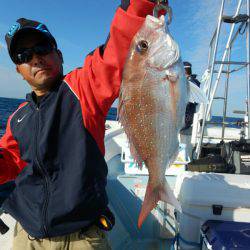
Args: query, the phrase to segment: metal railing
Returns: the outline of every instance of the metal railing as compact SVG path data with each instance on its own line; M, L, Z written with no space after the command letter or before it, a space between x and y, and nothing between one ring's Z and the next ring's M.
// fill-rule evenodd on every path
M208 102L205 106L200 131L197 132L196 137L198 141L195 152L195 158L199 158L201 151L202 143L204 136L205 127L208 119L209 119L211 111L211 107L215 99L223 99L223 112L222 133L221 140L223 140L225 135L226 118L227 112L228 94L229 82L231 73L235 72L247 67L247 116L250 109L250 63L249 65L250 57L250 51L249 47L250 39L250 22L249 18L250 6L250 0L246 0L247 14L242 15L240 12L243 0L239 0L236 11L233 17L224 15L225 0L222 0L221 5L217 26L217 27L212 37L210 44L208 62L208 69L211 75L209 80L207 92ZM245 25L246 37L246 45L247 51L246 62L239 62L231 61L232 48L235 41L239 34L241 34L244 25ZM223 55L221 60L216 60L218 49L218 43L221 31L222 23L226 23L232 25L230 32ZM226 80L224 92L224 96L220 98L215 97L215 95L222 73L226 73ZM250 123L248 123L248 138L250 138ZM231 69L232 64L240 66L236 69ZM215 65L219 64L220 66L218 71L215 70ZM235 32L236 24L240 24L237 29ZM223 70L224 66L228 66L226 70ZM217 74L214 85L213 83L215 76Z

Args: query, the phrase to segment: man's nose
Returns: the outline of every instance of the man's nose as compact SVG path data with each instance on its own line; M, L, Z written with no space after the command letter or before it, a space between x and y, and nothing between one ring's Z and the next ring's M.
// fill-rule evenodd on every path
M42 66L44 64L44 60L43 56L39 55L35 53L33 53L32 60L31 61L33 65L37 65L36 66L41 64Z

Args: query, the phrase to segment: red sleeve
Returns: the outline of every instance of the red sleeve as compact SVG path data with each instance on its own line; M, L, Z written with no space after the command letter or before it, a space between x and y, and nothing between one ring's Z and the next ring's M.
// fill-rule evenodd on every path
M131 41L136 33L143 23L147 14L152 14L154 6L154 3L150 2L147 0L130 0L130 4L125 12L121 7L117 10L111 25L109 38L103 53L102 48L96 49L92 55L87 56L83 67L75 70L68 74L65 78L65 80L69 86L79 99L81 105L85 127L89 130L96 140L100 147L102 152L104 152L103 140L104 136L104 122L106 115L115 99L118 97L120 85L122 80L123 67L127 56Z
M6 131L4 135L0 140L0 184L2 184L8 181L15 179L16 177L21 171L25 166L27 164L20 157L20 152L18 146L18 145L12 134L10 126L10 122L13 115L9 118L7 125Z

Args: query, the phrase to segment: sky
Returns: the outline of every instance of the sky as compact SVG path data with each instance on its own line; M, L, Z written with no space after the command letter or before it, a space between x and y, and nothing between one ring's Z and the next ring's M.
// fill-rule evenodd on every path
M4 37L6 33L19 17L24 17L30 19L37 20L46 24L50 31L55 37L64 57L64 74L77 67L82 66L86 55L100 45L104 43L109 32L109 27L116 9L120 5L120 0L52 0L44 0L40 1L28 0L1 0L0 5L0 96L14 98L25 98L26 93L31 91L28 85L16 72L15 66L10 59L7 51ZM221 3L221 0L168 0L173 10L173 20L170 26L170 32L178 43L181 49L182 60L191 62L193 66L193 73L197 73L199 80L207 67L209 43L216 26ZM245 110L246 86L246 69L238 73L234 73L230 81L229 96L229 113L231 116L232 110ZM242 36L235 44L232 55L234 60L246 60L245 40ZM220 60L225 46L225 42L227 38L229 25L223 25L221 33L221 38L219 42L219 47L218 60ZM237 0L226 0L225 11L225 15L231 15L235 12ZM222 102L218 100L212 109L215 114L221 114L222 110ZM218 95L223 95L224 83L224 78L218 88ZM243 6L241 12L245 12L247 2L243 0Z

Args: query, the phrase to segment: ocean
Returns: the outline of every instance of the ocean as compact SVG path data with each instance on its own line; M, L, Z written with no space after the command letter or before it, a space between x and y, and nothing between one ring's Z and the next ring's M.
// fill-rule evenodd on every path
M0 97L0 137L2 136L5 131L5 130L7 123L8 118L18 107L24 100L21 99L5 98Z
M6 127L8 118L18 107L24 101L23 99L19 99L7 98L0 97L0 137L4 134ZM107 117L108 120L116 120L117 115L116 108L114 108L112 107L109 112L108 116Z
M8 118L17 108L24 100L23 99L19 99L7 98L0 97L0 137L4 134ZM116 120L117 116L117 112L116 108L112 107L109 112L107 118L109 120ZM243 119L241 118L231 117L227 117L226 121L235 123L238 121L243 121ZM212 121L217 122L222 122L222 117L220 116L212 116ZM229 124L231 125L227 125L227 127L233 127L238 128L238 125L236 124Z

